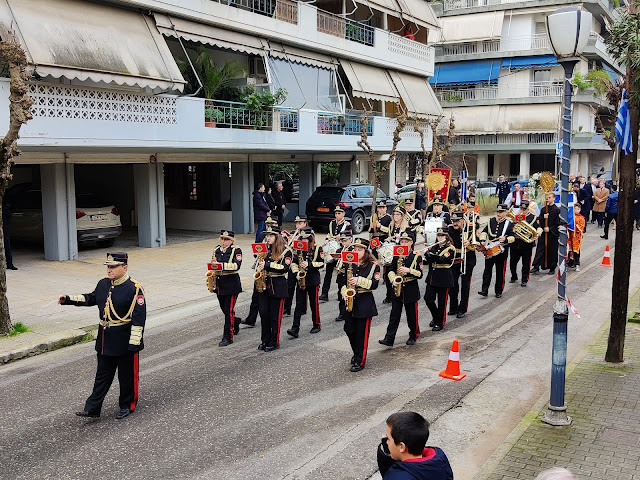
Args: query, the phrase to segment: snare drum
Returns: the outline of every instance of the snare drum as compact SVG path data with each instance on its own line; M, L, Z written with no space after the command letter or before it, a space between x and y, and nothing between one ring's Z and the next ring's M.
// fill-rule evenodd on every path
M334 261L331 255L337 252L340 246L339 242L336 240L330 240L327 244L323 245L322 250L323 250L325 263Z
M381 265L389 265L392 263L394 255L393 254L393 248L395 244L390 242L386 242L380 246L377 250L378 256L379 262L380 260Z
M499 243L501 242L489 242L491 243L487 243L483 251L485 258L490 258L500 254L504 252L504 247Z
M432 244L437 242L436 236L438 228L444 228L444 219L440 218L428 217L425 222L424 229L426 240L425 239L426 244Z

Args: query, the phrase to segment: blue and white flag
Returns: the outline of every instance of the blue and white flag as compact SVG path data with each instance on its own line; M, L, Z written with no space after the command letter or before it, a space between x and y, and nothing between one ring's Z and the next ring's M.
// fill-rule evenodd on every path
M462 171L460 175L461 179L461 199L462 201L466 201L468 197L468 173L466 169Z
M622 98L620 103L615 127L615 131L620 147L626 155L633 151L632 139L630 125L630 117L626 91L627 90L623 89Z

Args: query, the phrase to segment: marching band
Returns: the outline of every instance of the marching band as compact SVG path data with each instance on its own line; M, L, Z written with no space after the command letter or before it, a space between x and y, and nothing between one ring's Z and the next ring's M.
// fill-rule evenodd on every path
M495 297L502 297L508 258L510 254L511 284L518 280L517 266L521 262L520 285L527 286L536 238L552 231L555 220L551 201L538 218L530 212L527 200L522 199L517 212L500 203L495 216L486 225L480 226L478 208L473 199L451 207L449 212L443 211L444 204L437 198L430 205L425 220L410 200L396 207L389 216L385 202L378 203L369 228L370 239L354 238L342 206L336 206L326 239L321 244L303 214L295 217L296 230L290 233L282 232L275 222L267 218L267 227L259 243L251 244L255 259L253 293L249 315L243 322L237 318L234 309L241 286L239 272L243 252L234 245L234 231L222 231L219 244L214 250L206 279L209 290L217 296L226 321L220 346L231 345L241 323L254 327L259 312L262 328L260 350L267 352L279 349L282 317L291 311L295 299L293 322L287 333L293 338L299 338L302 317L311 309L311 334L321 332L319 300L328 301L329 288L335 271L338 290L339 313L335 321L342 321L353 353L350 363L350 372L358 372L365 368L372 319L379 314L373 294L382 277L386 288L384 303L392 303L386 333L379 343L391 348L394 344L404 309L408 328L407 345L414 345L420 336L419 314L420 280L425 277L424 301L431 314L430 328L435 332L444 330L448 314L462 319L468 312L471 283L477 252L483 253L485 260L480 296L487 296L495 267ZM426 246L416 251L416 238L423 234ZM323 282L321 272L325 268Z

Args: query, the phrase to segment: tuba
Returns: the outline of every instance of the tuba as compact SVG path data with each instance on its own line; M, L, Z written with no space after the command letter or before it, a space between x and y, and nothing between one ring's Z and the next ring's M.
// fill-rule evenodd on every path
M346 275L347 284L346 288L344 292L344 298L346 309L349 313L353 310L354 300L356 293L356 289L349 285L349 282L353 275L352 264L347 263L346 268L347 268Z
M256 269L254 273L254 280L256 289L260 294L266 290L266 271L259 268L259 264L266 258L266 252L258 254L256 265Z
M537 231L533 226L524 220L520 220L516 221L517 216L513 210L513 207L508 211L507 216L510 220L514 222L514 233L518 238L527 243L533 243L538 236Z
M402 287L405 279L403 275L397 273L392 282L394 293L396 297L400 297L402 293ZM403 256L398 258L396 270L397 270L402 266L402 262Z

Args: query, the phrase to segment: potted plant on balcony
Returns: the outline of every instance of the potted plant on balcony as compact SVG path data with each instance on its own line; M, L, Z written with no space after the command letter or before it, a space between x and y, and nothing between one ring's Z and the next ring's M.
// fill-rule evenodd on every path
M205 127L215 128L217 122L221 122L226 118L223 112L216 108L210 107L205 109Z
M248 89L245 102L250 113L250 121L254 129L271 128L270 120L273 118L273 107L282 103L286 100L287 94L287 90L283 88L279 88L273 93L269 91L258 92L253 89Z

